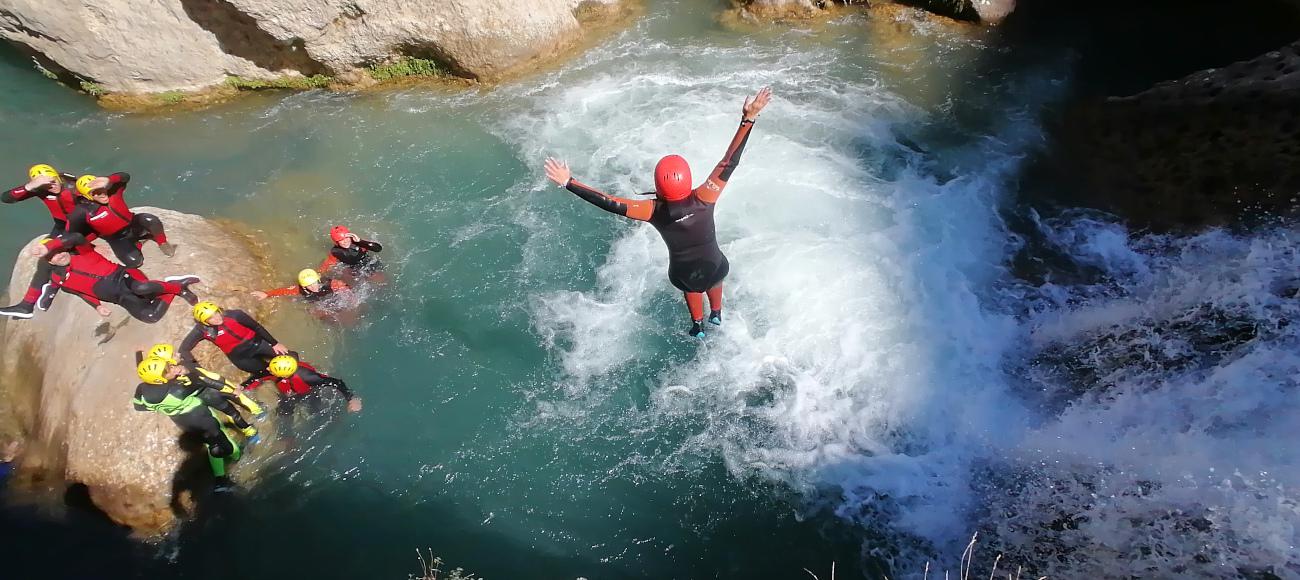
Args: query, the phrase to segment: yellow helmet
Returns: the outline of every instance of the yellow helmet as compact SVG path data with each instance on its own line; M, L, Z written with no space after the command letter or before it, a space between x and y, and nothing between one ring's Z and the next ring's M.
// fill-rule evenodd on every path
M142 381L149 384L159 385L167 383L166 373L170 365L168 361L158 358L149 357L145 359L138 364L137 369L137 374Z
M50 177L56 180L60 179L60 176L56 169L50 165L46 164L37 164L30 167L28 173L30 179L34 179L39 176L45 176Z
M159 343L151 347L147 354L147 358L155 358L167 361L171 364L178 364L178 361L175 357L175 349L171 344L165 343Z
M298 368L298 363L292 356L286 355L280 355L271 359L269 363L268 368L271 374L279 378L287 378L293 376Z
M318 272L311 268L307 269L304 269L299 272L297 276L298 284L303 287L306 287L320 282L321 278Z
M90 183L98 178L96 176L88 174L79 177L76 181L76 189L82 196L88 199L92 197L92 190L90 187Z
M196 304L193 308L193 316L195 320L201 324L206 324L213 315L221 313L222 309L216 304L210 301L203 301Z

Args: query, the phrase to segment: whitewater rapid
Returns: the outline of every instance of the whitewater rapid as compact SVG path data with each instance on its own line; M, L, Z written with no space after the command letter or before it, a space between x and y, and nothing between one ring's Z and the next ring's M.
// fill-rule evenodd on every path
M763 44L672 46L627 34L611 48L514 95L525 109L500 129L527 164L551 155L568 160L578 178L620 196L649 190L651 166L664 154L683 154L700 177L716 163L736 125L743 96L768 85L775 94L717 211L719 238L731 262L725 325L700 343L685 337L685 308L666 280L667 252L651 227L623 222L537 180L515 194L562 199L531 202L516 218L530 233L522 276L543 276L558 263L577 283L532 295L529 315L568 376L538 413L563 416L568 430L611 421L647 437L683 431L678 448L654 463L664 477L718 457L735 478L779 482L800 495L807 513L829 510L887 536L864 546L864 554L893 561L903 575L931 558L951 568L974 531L1028 567L1069 577L1143 575L1195 568L1195 575L1233 576L1239 568L1296 574L1296 456L1282 442L1300 423L1292 390L1297 362L1289 330L1240 347L1248 351L1169 368L1126 363L1137 346L1127 334L1098 346L1096 335L1130 328L1152 340L1151 352L1189 347L1151 337L1153 326L1206 304L1274 323L1294 308L1274 294L1275 278L1296 271L1296 245L1286 233L1239 238L1219 233L1192 238L1133 238L1117 224L1087 216L1038 221L1034 235L1103 282L1033 285L1015 277L1007 266L1025 242L1003 222L1018 165L1041 141L1035 115L1057 93L1056 70L1021 71L996 90L964 104L993 119L981 133L960 128L947 108L916 107L891 90L875 70L836 51L811 51ZM599 403L619 389L648 390L649 404L602 419ZM1089 374L1064 371L1089 364L1122 368Z

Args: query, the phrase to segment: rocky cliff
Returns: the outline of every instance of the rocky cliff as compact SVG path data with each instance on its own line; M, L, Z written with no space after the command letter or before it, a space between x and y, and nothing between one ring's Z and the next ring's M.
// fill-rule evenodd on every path
M406 0L155 0L147 2L128 0L9 0L0 5L0 35L66 79L82 79L110 92L143 93L201 89L217 85L230 76L267 80L283 76L342 75L402 56L431 59L456 74L471 78L495 78L564 49L581 36L582 28L576 14L593 12L592 7L611 6L620 0L443 0L418 2Z
M917 6L943 15L973 20L989 24L999 24L1015 9L1015 0L886 0L869 2L865 0L736 0L743 15L747 15L765 19L800 19L813 18L831 14L832 9L839 5L860 5L893 3Z
M186 500L181 470L187 456L178 443L178 430L167 417L134 411L131 402L136 384L134 352L161 341L177 344L193 325L189 305L178 299L160 323L150 325L137 321L115 306L113 315L104 319L74 295L59 295L48 312L38 312L34 319L4 322L0 371L7 378L0 396L0 418L17 422L29 443L23 466L25 479L48 482L55 490L65 483L85 485L93 502L115 521L147 536L171 528ZM230 251L250 244L246 238L200 217L161 209L137 208L160 216L178 250L174 258L163 257L152 243L145 244L146 263L142 270L152 278L193 273L205 280L195 291L202 297L232 307L253 307L240 284L267 278L253 251ZM34 259L24 252L17 260L9 287L9 297L22 296L34 267ZM205 365L235 377L233 370L214 348L196 349Z

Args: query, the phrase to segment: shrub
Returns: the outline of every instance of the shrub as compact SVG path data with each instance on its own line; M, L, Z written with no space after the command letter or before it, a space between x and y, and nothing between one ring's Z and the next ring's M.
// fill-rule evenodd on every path
M103 96L107 93L100 84L82 80L80 82L80 89L84 92L92 96L97 97Z
M171 105L181 103L185 98L185 94L179 91L166 91L158 96L163 103Z

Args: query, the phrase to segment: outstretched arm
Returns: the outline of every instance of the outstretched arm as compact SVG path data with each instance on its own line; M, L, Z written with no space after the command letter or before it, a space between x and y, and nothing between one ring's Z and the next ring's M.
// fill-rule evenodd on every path
M764 107L768 104L771 94L770 88L763 88L755 96L747 97L743 109L742 120L723 158L718 164L705 182L695 190L695 195L703 201L710 203L716 203L730 178L733 171L738 165L741 155L746 145L755 120Z
M588 202L608 212L627 217L634 220L647 221L651 218L654 210L654 202L649 200L632 200L611 196L591 187L581 183L571 177L571 173L566 163L549 157L545 163L545 168L548 178Z

